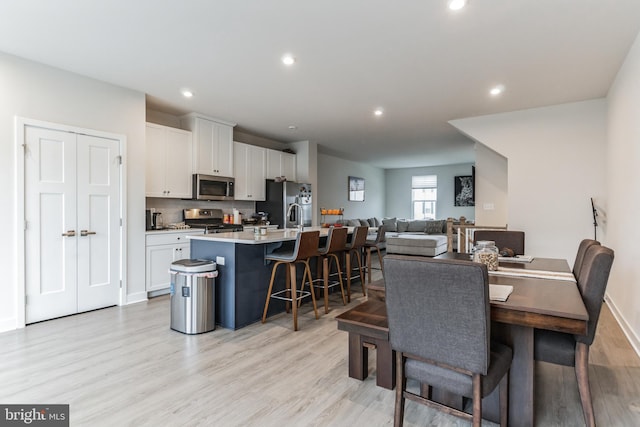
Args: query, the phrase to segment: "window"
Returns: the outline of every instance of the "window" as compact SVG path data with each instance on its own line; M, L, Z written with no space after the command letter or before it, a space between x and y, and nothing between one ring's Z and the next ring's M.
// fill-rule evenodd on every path
M436 219L437 185L437 175L426 175L424 176L412 176L412 199L413 219Z

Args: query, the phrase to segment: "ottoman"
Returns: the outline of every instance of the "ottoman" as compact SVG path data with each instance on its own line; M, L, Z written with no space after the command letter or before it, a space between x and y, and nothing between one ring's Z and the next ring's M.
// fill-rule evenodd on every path
M433 257L441 254L447 252L447 235L409 234L402 234L397 236L387 237L387 246L386 250L388 254L395 254L416 255Z

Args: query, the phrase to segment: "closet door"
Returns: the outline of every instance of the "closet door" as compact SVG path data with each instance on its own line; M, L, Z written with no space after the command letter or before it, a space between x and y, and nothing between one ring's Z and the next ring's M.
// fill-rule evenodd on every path
M26 223L25 240L26 322L30 323L117 304L119 296L120 240L120 188L119 141L50 129L27 126L25 130L25 217Z

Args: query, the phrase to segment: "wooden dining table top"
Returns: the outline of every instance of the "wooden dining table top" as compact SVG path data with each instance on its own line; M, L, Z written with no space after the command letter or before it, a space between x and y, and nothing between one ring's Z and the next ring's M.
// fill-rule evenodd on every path
M513 286L513 291L505 302L491 301L491 317L493 321L576 334L585 334L588 320L588 314L576 283L572 281L513 276L490 275L489 280L490 284L508 285ZM535 257L530 263L518 262L500 262L500 267L519 268L526 270L541 270L568 274L571 270L566 260L560 259ZM435 258L440 259L451 259L471 261L469 254L461 253L446 253Z

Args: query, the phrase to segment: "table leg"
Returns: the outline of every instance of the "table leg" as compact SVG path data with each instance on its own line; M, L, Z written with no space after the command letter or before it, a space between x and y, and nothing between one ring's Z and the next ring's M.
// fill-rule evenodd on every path
M348 353L349 373L349 377L361 380L367 379L368 374L368 349L363 346L362 340L359 334L349 332L349 348Z
M375 341L376 349L376 383L378 386L393 390L395 386L396 368L396 362L395 353L391 348L389 341L377 340Z
M512 348L513 352L513 358L509 376L509 426L533 426L535 413L534 400L535 393L534 360L534 329L530 327L493 323L492 328L492 336ZM491 407L486 413L493 413L498 399L498 393L496 389L486 400L493 400ZM499 412L494 412L499 417Z

